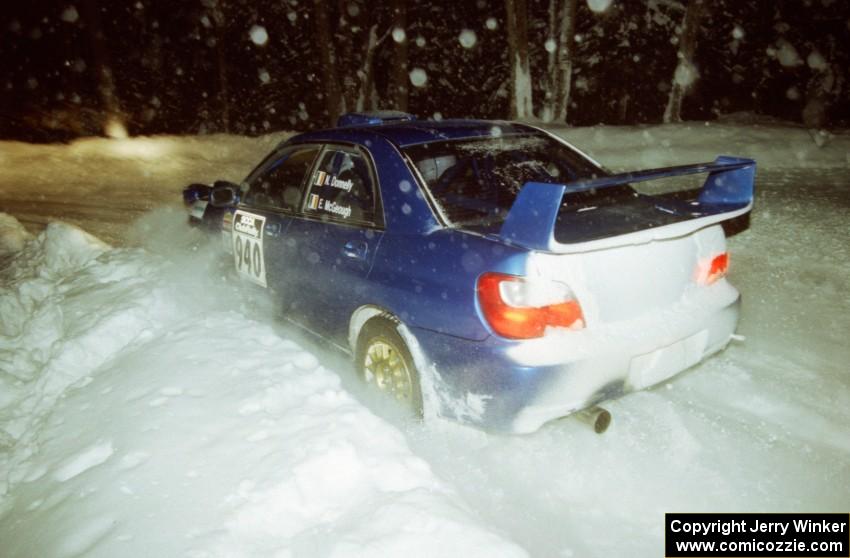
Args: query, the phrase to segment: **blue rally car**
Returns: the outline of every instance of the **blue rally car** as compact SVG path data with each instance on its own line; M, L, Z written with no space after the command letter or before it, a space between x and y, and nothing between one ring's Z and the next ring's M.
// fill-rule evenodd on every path
M239 275L271 293L287 317L351 352L361 377L426 416L444 416L493 430L530 433L546 422L665 380L725 347L734 333L739 313L739 292L725 280L728 261L722 222L747 213L752 207L755 161L719 156L714 162L612 175L569 143L540 129L519 123L468 120L420 121L400 112L344 114L336 128L300 134L282 143L239 185L227 182L186 187L183 196L193 222L221 232ZM631 183L695 173L708 174L701 190L653 196L637 193Z

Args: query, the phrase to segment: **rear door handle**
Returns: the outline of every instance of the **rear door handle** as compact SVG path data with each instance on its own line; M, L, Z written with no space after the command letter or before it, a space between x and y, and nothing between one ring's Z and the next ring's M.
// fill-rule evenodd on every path
M368 246L366 242L362 241L349 241L344 246L342 251L345 256L349 258L365 260L368 250Z

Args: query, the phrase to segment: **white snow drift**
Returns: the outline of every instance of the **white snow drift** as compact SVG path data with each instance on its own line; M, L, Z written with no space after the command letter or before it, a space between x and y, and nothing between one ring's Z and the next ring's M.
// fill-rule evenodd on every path
M26 241L4 269L0 306L0 393L0 441L0 536L4 557L139 556L446 556L524 556L522 550L480 523L449 486L435 477L427 463L411 452L400 432L376 416L340 387L340 377L320 366L316 358L250 315L264 314L258 307L227 304L234 294L204 258L187 249L176 261L140 250L112 249L74 226L54 222L36 238ZM4 238L18 238L24 234L4 215Z

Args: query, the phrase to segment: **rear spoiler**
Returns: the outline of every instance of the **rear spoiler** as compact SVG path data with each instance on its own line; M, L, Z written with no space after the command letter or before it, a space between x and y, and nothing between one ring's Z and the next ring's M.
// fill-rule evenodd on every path
M588 246L582 247L560 244L554 239L554 232L563 196L568 193L575 193L670 177L702 173L709 173L695 200L684 202L645 196L657 200L657 207L665 212L685 218L689 224L686 231L682 226L667 232L685 234L691 230L736 217L748 212L752 208L756 162L751 159L720 156L714 162L668 167L616 174L590 179L585 179L559 185L547 183L529 182L522 187L502 226L498 236L507 241L532 249L551 251L582 251L577 248L591 249L602 248L604 243L591 241ZM640 234L645 241L653 239Z

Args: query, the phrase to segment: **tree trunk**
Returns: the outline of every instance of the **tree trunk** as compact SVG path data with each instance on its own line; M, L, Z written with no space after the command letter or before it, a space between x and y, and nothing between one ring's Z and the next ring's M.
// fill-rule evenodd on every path
M548 56L546 87L546 97L542 117L546 122L565 122L567 117L571 90L575 20L577 0L550 0L549 15L549 35L548 39L554 43L554 49L549 51Z
M555 70L557 63L557 45L556 38L557 34L558 12L559 0L550 0L549 4L546 40L545 45L547 53L547 68L545 78L543 82L544 90L544 96L541 111L541 119L545 122L551 122L554 117L553 105L555 96L556 84Z
M358 74L361 68L360 54L365 51L360 48L365 18L364 14L365 6L356 0L339 0L338 4L339 22L339 27L332 31L336 31L332 36L338 55L339 66L337 68L342 86L342 113L349 111L357 107L361 79Z
M525 119L533 117L532 83L531 82L528 41L528 21L526 0L505 0L507 14L509 63L511 70L511 98L510 114L512 119Z
M224 132L230 132L230 117L229 88L227 59L225 47L226 39L226 25L227 19L225 13L226 11L225 0L219 0L213 5L212 14L215 28L216 56L219 89L218 93L221 125Z
M371 110L375 108L373 104L375 99L374 72L374 55L379 43L377 35L377 24L373 24L369 29L368 38L363 57L362 66L358 72L359 84L359 91L356 106L357 111Z
M697 78L697 72L694 63L694 58L701 19L706 7L706 0L689 0L679 33L679 48L677 52L678 62L673 77L668 102L663 118L663 123L681 122L681 111L683 99Z
M87 19L92 51L94 68L98 81L98 89L101 99L103 113L103 132L110 137L127 137L127 132L116 91L113 74L110 65L108 52L100 21L100 11L96 0L86 0L84 5Z
M389 98L391 106L398 111L408 111L409 78L408 73L408 40L406 36L402 42L394 42L393 62L390 77ZM406 0L393 0L393 22L390 29L391 33L394 26L406 30L407 12Z
M317 39L320 48L321 66L324 71L323 81L325 88L325 96L328 125L334 126L343 109L336 64L336 57L334 52L327 8L325 0L314 0L315 10L315 18Z
M565 123L568 115L573 67L573 51L577 0L565 0L561 8L557 57L557 66L556 70L558 77L556 92L554 118L555 122Z

